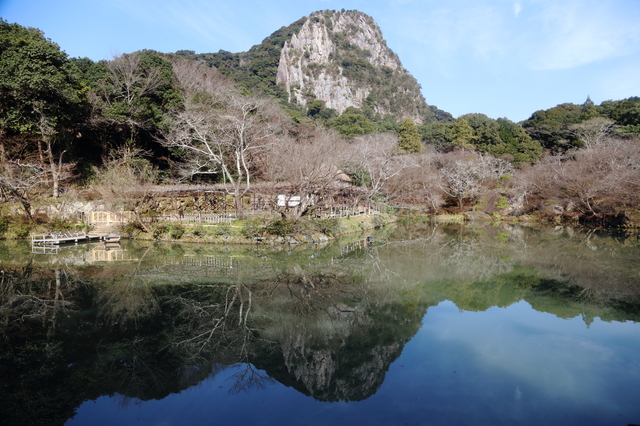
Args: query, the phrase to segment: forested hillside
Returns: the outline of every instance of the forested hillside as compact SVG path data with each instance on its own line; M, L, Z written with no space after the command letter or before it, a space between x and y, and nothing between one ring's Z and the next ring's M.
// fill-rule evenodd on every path
M435 213L480 210L490 214L519 215L537 212L571 219L626 215L626 209L640 209L640 97L606 101L596 106L589 98L581 106L567 103L533 113L529 119L517 124L506 118L493 119L481 113L470 113L457 118L426 104L416 83L386 46L373 20L360 12L321 11L278 30L248 52L201 54L189 51L166 53L147 50L123 54L108 61L68 57L61 48L37 29L0 21L0 191L4 215L16 214L15 204L30 221L45 200L72 193L112 200L113 208L133 210L140 218L154 209L150 184L224 184L240 217L245 207L243 199L259 184L266 197L285 190L305 201L293 207L272 202L272 209L293 220L308 214L336 188L349 188L352 205L380 201L388 205ZM316 92L277 79L284 62L289 74L300 69L303 83L311 85L315 76L353 82L350 91L368 95L340 100L362 105L334 108ZM329 35L293 61L297 40L315 33ZM361 30L372 35L357 42L381 47L379 51L363 49L354 42ZM322 48L330 49L331 62L314 61ZM139 225L147 232L151 232L141 219Z
M216 68L239 85L252 93L272 96L283 100L283 105L295 119L300 119L310 114L318 119L328 120L344 113L347 108L356 108L379 130L386 130L407 118L419 123L452 120L450 114L426 103L420 91L420 85L402 66L397 55L388 48L380 30L372 18L358 11L331 11L327 10L314 13L278 30L247 52L233 53L225 51L197 54L192 51L177 51L176 55L205 63Z

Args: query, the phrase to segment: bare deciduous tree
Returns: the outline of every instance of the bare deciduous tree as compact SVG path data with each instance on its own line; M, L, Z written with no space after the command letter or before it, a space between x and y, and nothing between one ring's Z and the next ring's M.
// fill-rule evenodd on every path
M30 158L24 154L18 146L12 146L5 140L0 140L0 196L3 201L17 201L23 208L27 219L32 220L31 205L31 201L35 190L39 187L48 183L48 171L40 160L36 158ZM26 145L27 142L14 144L17 145Z
M444 166L441 171L444 179L442 186L443 191L458 200L458 204L461 210L463 209L463 200L469 198L474 200L480 195L487 184L495 181L501 177L511 173L511 167L510 163L487 154L483 155L466 154L465 158L454 159Z
M40 268L35 268L30 264L24 267L12 269L6 268L0 276L0 327L3 333L10 334L11 331L31 329L30 321L36 321L42 324L49 322L53 323L57 315L61 313L67 314L77 308L73 297L80 286L80 281L69 268L59 268L50 271Z
M614 127L614 122L610 120L601 117L597 117L581 123L571 126L570 129L573 135L584 142L587 148L593 148L600 144L604 140Z
M110 72L109 79L112 87L112 91L116 94L116 98L122 100L128 105L132 105L137 97L142 97L154 92L161 84L159 69L154 67L150 68L142 69L140 62L141 58L139 53L132 53L118 56L106 64Z
M144 106L137 100L155 93L162 83L160 71L157 67L142 68L141 63L141 56L139 52L114 57L111 61L105 63L109 72L106 79L99 81L99 91L91 97L92 103L97 107L107 112L105 118L121 122L132 130L145 124L137 118Z
M271 183L272 205L284 218L297 219L311 210L317 205L327 190L338 183L350 179L339 169L338 164L345 159L349 150L346 142L334 132L321 129L314 129L310 135L305 135L296 139L291 138L283 139L264 156L264 178ZM278 195L284 196L279 199Z
M163 113L165 107L157 96L160 91L166 89L167 78L161 69L162 65L153 59L154 54L142 52L136 52L117 56L110 61L103 63L107 71L96 81L97 88L89 92L87 96L92 110L88 125L95 129L95 138L103 139L98 143L102 148L102 156L109 155L109 150L116 149L125 144L132 146L139 145L138 135L142 132L154 130L160 119L159 114ZM170 103L169 99L164 101Z
M39 116L38 125L39 131L42 137L38 141L38 150L40 161L44 168L48 170L53 190L52 196L57 199L60 195L60 183L63 181L72 177L72 172L75 167L75 163L63 163L63 157L67 150L63 150L56 155L54 151L54 147L56 140L56 132L49 116L45 112L44 108L39 105L35 105L34 110Z
M372 134L359 137L350 145L351 151L348 159L345 163L350 175L355 177L360 185L365 189L365 201L368 205L372 198L381 192L389 180L401 174L404 169L417 166L414 156L397 153L397 136L390 134Z
M232 185L236 211L239 216L243 215L243 198L251 185L254 156L270 147L282 130L283 118L280 110L271 100L242 94L213 70L195 63L176 62L174 66L184 100L184 110L175 115L172 130L165 134L162 142L165 146L179 148L185 152L183 173L191 177L200 174L222 174L223 178Z
M522 179L528 181L532 193L541 199L552 200L565 206L574 205L579 212L596 215L602 212L602 206L638 207L640 194L640 142L636 140L606 139L588 149L583 149L560 156L549 156L538 164L522 173Z
M390 200L403 205L412 204L424 205L431 210L434 211L440 207L444 202L441 186L442 177L439 168L440 158L441 154L437 154L427 151L427 152L413 157L415 167L409 167L402 170L400 174L392 178L385 187L385 192Z
M157 174L155 170L148 161L143 158L144 152L137 148L123 147L118 150L114 151L110 157L104 160L104 164L102 168L96 170L96 177L92 186L100 193L111 209L118 211L124 210L133 212L137 225L150 234L151 230L142 215L150 212L149 206Z

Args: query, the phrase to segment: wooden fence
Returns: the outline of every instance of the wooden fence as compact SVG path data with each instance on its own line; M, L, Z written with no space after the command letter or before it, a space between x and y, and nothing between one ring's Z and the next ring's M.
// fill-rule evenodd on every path
M181 265L196 266L202 266L211 267L219 269L238 269L239 265L238 260L234 258L230 258L222 259L212 256L197 257L193 256L186 256L177 263Z
M350 206L333 206L326 208L316 210L318 216L325 218L339 218L367 214L378 214L384 210L384 205L379 203L372 203L368 206L358 206L354 207Z
M177 213L175 214L164 214L153 217L154 221L160 220L163 221L170 221L187 223L210 224L231 223L236 218L235 214L228 213L218 214L209 213L205 214L193 213L183 213L181 214Z
M107 211L92 211L89 215L89 224L121 223L122 224L130 222L134 218L134 213L131 211L121 211L117 212Z
M207 224L213 224L230 223L236 218L235 211L213 212L215 213L185 212L178 211L171 213L163 213L155 215L144 215L142 219L146 222L166 221L186 223ZM365 214L377 214L384 209L384 205L377 203L372 203L368 206L333 206L315 210L315 215L324 218L338 218L347 217ZM89 214L89 223L94 225L115 223L124 224L130 222L134 219L134 213L130 211L111 212L107 211L94 211ZM244 212L244 217L253 217L273 213L273 211L266 208L252 208Z

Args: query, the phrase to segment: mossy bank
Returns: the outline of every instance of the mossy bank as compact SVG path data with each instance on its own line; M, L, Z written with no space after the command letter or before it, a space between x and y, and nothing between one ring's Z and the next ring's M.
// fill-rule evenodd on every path
M130 225L126 226L122 229L122 236L140 240L171 241L222 244L252 244L259 243L284 242L292 244L325 242L342 235L383 228L390 224L395 222L395 215L381 213L374 215L360 215L340 218L287 220L267 215L252 218L232 220L228 223L210 224L163 222L156 222L151 225L151 233L144 232Z

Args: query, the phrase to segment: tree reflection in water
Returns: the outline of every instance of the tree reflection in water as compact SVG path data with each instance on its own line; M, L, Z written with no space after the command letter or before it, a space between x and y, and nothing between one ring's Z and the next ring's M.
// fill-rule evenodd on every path
M71 278L71 271L67 269L56 269L52 271L43 271L35 268L29 263L22 268L8 269L2 269L0 277L0 322L2 326L1 333L5 335L15 328L19 329L24 322L37 320L45 323L50 322L54 324L57 315L75 310L74 295L81 283Z
M522 228L466 228L432 227L415 232L414 239L381 235L375 237L376 247L345 253L336 244L321 251L261 251L208 255L180 250L143 247L132 262L98 269L99 277L89 269L75 273L69 268L46 269L27 262L23 267L5 268L0 283L0 317L1 323L0 372L6 385L1 390L1 417L23 424L63 424L83 401L114 394L122 396L121 402L165 398L234 367L232 393L267 387L275 380L321 401L360 401L378 391L390 366L417 331L428 308L449 299L462 310L480 311L525 300L536 309L565 318L581 316L588 325L596 316L609 321L638 321L638 279L632 259L637 259L638 246L623 240L563 229L541 234Z

